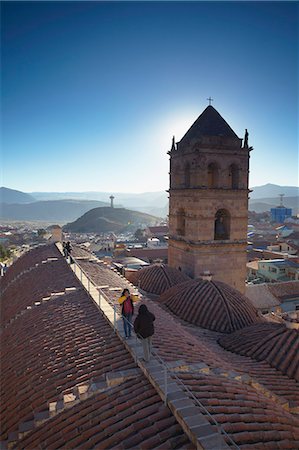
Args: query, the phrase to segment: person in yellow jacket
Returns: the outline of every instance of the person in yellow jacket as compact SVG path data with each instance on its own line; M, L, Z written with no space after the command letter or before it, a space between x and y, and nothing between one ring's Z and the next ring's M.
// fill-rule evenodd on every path
M133 302L135 302L138 300L138 296L133 294L130 294L129 289L124 289L118 301L122 306L121 315L122 313L123 321L124 331L126 339L131 338L132 319L134 312L134 306Z

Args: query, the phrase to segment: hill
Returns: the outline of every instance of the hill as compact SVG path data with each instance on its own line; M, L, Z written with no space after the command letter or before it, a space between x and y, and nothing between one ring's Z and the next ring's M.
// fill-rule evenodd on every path
M119 232L133 231L138 228L142 228L148 225L155 225L160 218L143 213L122 208L101 207L90 210L81 217L72 223L68 223L64 228L65 231L78 232L84 233L85 232L94 232L98 233L105 232Z
M252 200L255 199L263 200L271 198L271 199L275 198L277 203L279 204L279 194L283 194L287 197L298 197L299 193L299 187L295 186L282 186L269 183L261 186L251 187L252 192L250 193L250 197Z
M168 193L165 191L158 191L156 192L134 193L117 193L113 192L114 197L114 204L116 208L124 207L127 209L146 213L147 214L165 218L168 213ZM99 192L95 191L93 192L33 192L32 195L39 200L59 200L67 198L67 199L86 200L97 200L110 204L110 198L111 192Z
M262 198L260 199L250 199L249 202L249 209L250 211L261 212L270 211L271 208L279 206L280 202L278 198ZM283 200L283 205L288 208L292 208L292 214L295 215L299 212L299 198L297 197L284 197Z
M89 210L101 206L106 205L106 203L97 201L73 200L56 200L51 201L38 201L33 203L21 204L14 204L0 203L0 218L10 220L43 221L65 223L76 219Z
M17 203L21 204L34 202L35 198L31 195L20 191L11 189L4 187L0 187L0 203L5 203L10 204Z

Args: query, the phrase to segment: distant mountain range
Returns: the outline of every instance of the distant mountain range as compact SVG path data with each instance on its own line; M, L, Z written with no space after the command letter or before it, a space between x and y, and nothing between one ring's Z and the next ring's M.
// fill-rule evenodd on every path
M293 186L282 186L268 183L264 185L250 188L252 191L250 195L251 200L256 199L276 198L279 205L279 195L283 193L285 197L294 197L299 196L299 187Z
M20 191L7 188L3 187L0 187L0 203L8 203L8 204L12 203L16 203L21 204L28 203L36 201L36 198L29 194Z
M110 198L111 192L38 192L26 193L2 187L0 190L0 218L8 220L41 220L53 222L64 223L73 221L92 208L110 205ZM299 194L299 188L294 186L282 186L271 184L267 184L251 188L249 204L249 209L258 212L269 211L271 207L279 206L280 202L279 194L284 194L283 203L285 206L293 209L293 215L299 212L298 202ZM165 191L157 191L138 194L130 193L113 193L115 207L123 207L155 216L165 218L168 214L168 193Z
M249 200L249 210L254 211L258 213L261 212L270 211L270 209L276 207L280 205L280 203L279 199L275 198L263 198L261 199L257 199ZM292 210L293 215L295 215L299 213L299 197L284 197L283 200L283 205L287 208L291 208Z
M75 221L64 226L65 231L84 233L87 232L93 232L97 233L104 232L116 232L121 233L129 231L134 231L138 228L143 228L147 226L154 225L161 220L156 217L136 211L133 211L123 208L99 207L101 208L96 208L89 211Z
M77 200L55 200L51 201L38 201L33 203L23 204L10 204L4 203L0 204L0 219L12 220L41 221L52 223L64 223L75 220L80 216L91 209L101 206L106 206L106 203L97 201Z

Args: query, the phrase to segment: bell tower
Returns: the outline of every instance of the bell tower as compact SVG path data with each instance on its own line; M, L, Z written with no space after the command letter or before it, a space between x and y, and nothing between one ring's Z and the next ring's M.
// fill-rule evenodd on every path
M170 154L169 222L169 240L168 261L169 265L181 270L193 278L198 278L202 272L211 272L214 279L222 281L244 293L245 289L248 210L248 184L249 162L248 133L246 129L243 145L240 139L213 106L209 105L177 144L173 138Z

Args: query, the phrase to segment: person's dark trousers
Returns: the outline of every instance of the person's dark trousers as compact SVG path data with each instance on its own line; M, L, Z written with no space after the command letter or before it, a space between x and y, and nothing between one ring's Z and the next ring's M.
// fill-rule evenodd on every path
M127 315L123 315L123 323L125 335L127 337L131 337L131 332L132 314L125 314Z

